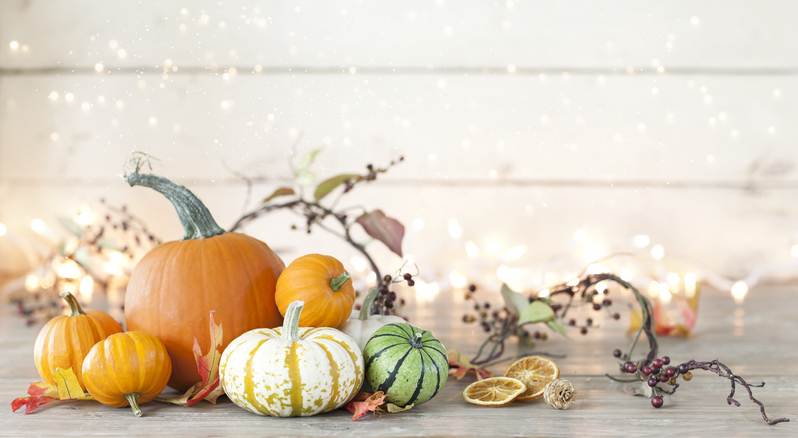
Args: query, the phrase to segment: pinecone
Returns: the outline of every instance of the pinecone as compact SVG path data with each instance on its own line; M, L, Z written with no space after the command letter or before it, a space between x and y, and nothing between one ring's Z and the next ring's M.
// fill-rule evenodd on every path
M555 379L546 386L544 390L544 401L550 406L556 409L568 409L575 398L575 391L574 387L570 381L562 379Z

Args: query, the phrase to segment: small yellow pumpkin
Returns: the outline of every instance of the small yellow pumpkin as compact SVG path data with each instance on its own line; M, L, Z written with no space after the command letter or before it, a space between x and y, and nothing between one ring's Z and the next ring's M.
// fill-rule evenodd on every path
M256 414L284 417L293 416L308 416L330 411L341 407L356 395L364 381L364 366L362 353L353 339L347 335L333 328L298 328L303 302L295 301L289 305L282 328L252 330L233 340L223 352L220 364L220 376L222 387L227 395L236 405Z
M37 336L34 346L34 361L38 372L42 379L51 384L56 385L56 368L72 369L81 385L85 387L81 371L83 360L93 345L110 335L122 331L121 325L105 312L91 310L84 311L74 296L68 292L61 295L70 307L70 314L56 316L44 325Z
M341 262L331 256L316 254L309 254L298 258L285 268L277 280L275 297L278 309L284 316L291 302L299 300L305 302L305 308L301 315L300 326L307 327L332 327L337 328L343 325L350 316L355 301L355 293L350 276Z
M170 358L164 345L158 338L139 331L122 333L117 333L94 345L83 362L82 371L86 384L86 388L94 399L107 406L118 407L129 405L136 416L143 416L139 405L153 400L164 389L171 375L172 367Z

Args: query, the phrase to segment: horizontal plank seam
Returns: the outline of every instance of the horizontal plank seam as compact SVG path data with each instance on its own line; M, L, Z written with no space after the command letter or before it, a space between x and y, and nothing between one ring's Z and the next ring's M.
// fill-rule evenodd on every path
M640 66L594 67L560 66L357 66L304 66L300 65L286 66L233 65L221 66L178 66L176 71L159 66L104 66L102 73L97 73L94 66L69 66L0 67L0 76L86 75L143 75L168 73L170 75L219 75L234 69L238 75L348 75L356 74L377 75L485 75L518 76L557 75L563 74L589 76L602 75L613 76L652 75L699 76L703 75L722 76L798 76L798 67L717 67L683 66L666 67L662 69Z
M769 190L798 190L798 180L708 180L704 181L694 180L650 180L638 179L616 180L588 179L552 179L506 178L486 179L468 178L382 178L380 185L416 187L423 186L432 187L564 187L639 189L649 188L669 189L727 190L753 192ZM0 186L29 187L43 186L42 187L67 185L74 186L106 186L122 182L121 178L12 178L0 178ZM242 179L234 178L214 178L186 177L178 179L184 184L199 186L217 185L234 186L246 185ZM287 177L250 177L249 182L253 184L270 183L286 183L292 180Z

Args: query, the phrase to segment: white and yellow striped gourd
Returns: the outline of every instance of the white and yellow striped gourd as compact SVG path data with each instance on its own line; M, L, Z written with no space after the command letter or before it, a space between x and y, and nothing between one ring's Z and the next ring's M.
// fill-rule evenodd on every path
M252 330L243 334L231 342L223 353L220 364L221 383L226 394L236 405L256 414L284 417L293 416L309 416L337 409L353 398L359 390L364 378L364 365L361 351L353 339L347 335L333 328L298 328L299 317L303 307L303 301L296 301L289 304L282 328Z

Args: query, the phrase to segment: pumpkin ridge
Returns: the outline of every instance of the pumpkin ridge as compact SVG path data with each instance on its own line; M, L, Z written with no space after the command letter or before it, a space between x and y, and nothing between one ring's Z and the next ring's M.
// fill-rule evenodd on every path
M418 397L422 388L424 380L426 368L425 366L423 354L421 352L422 349L416 349L416 352L418 352L421 363L420 371L421 370L420 376L415 389L409 400L407 401L406 405L410 405L414 403Z
M440 370L438 366L435 362L430 354L423 348L419 350L429 357L429 358L436 371L436 377L437 381L435 389L433 393L430 397L430 398L434 398L437 394L440 388Z
M406 331L403 326L396 323L390 323L386 326L396 327L410 338L414 337L413 336L413 334Z
M360 364L357 359L358 357L355 352L351 350L349 346L346 342L342 342L341 340L325 334L318 337L318 339L323 339L328 340L340 346L343 350L347 352L354 366L356 378L355 379L355 384L351 393L347 397L348 400L357 393L360 389L363 379L365 379L365 369L360 371Z
M286 355L285 364L288 370L289 378L291 385L290 392L291 412L291 416L300 416L303 412L303 404L301 388L302 382L299 367L297 350L299 345L297 341L293 341L290 345L288 354Z
M404 345L408 345L405 343L396 343L398 344L393 344L389 346L385 347L377 352L372 356L369 359L365 366L367 368L369 368L373 362L377 359L387 350L393 347Z
M392 333L384 333L376 335L375 335L370 338L388 337L393 336L393 337L397 337L404 340L408 340L406 338L398 334Z
M314 343L324 351L330 366L330 374L332 382L332 386L330 394L330 399L324 409L327 411L332 410L336 405L339 394L339 380L340 378L338 366L332 354L326 346L321 343Z
M272 411L269 407L262 404L258 401L254 392L254 384L252 374L252 363L255 355L259 349L268 339L264 339L259 341L257 345L253 348L245 365L244 388L246 396L246 400L254 406L256 410L269 412L271 415Z
M405 353L399 360L391 372L386 379L386 380L381 383L378 390L380 391L387 392L395 382L398 372L402 366L405 360L410 353L414 349L409 348Z
M251 265L248 263L250 258L243 254L239 245L235 245L235 249L239 259L239 263L243 263L245 267L244 271L250 287L249 297L254 298L254 308L257 312L256 317L257 321L257 325L266 320L266 315L261 314L260 309L265 307L261 301L261 294L257 293L252 293L251 289L256 283L252 276L252 272ZM226 250L219 244L218 240L214 240L218 247L223 253ZM238 236L238 234L229 234L232 235ZM242 243L244 241L239 239Z
M448 356L438 349L432 346L425 345L424 348L427 348L435 351L439 353L442 357L448 361Z

